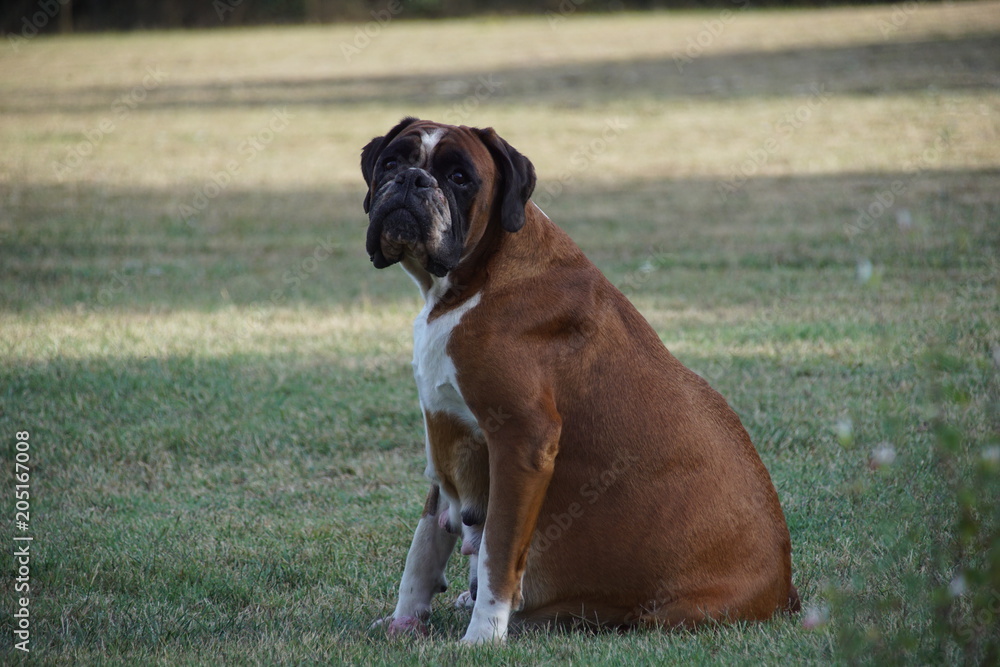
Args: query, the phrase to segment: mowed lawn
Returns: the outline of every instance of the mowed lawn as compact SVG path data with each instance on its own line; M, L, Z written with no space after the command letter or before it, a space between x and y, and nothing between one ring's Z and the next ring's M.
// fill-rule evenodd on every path
M0 638L5 663L18 657L15 611L28 599L31 661L39 664L310 663L406 664L907 663L995 662L1000 654L1000 329L1000 2L793 11L729 11L523 18L37 38L5 42L0 51L0 407L5 550L31 543L28 574L8 560ZM741 416L774 480L788 520L804 614L767 623L675 632L525 634L500 647L458 648L469 613L450 607L465 580L466 560L455 554L426 639L389 639L368 624L392 610L408 544L426 491L422 426L410 368L410 326L421 300L402 270L374 271L365 253L359 152L366 141L408 115L495 128L537 165L537 200L642 311L674 354L720 389ZM30 522L15 523L17 433L28 432Z

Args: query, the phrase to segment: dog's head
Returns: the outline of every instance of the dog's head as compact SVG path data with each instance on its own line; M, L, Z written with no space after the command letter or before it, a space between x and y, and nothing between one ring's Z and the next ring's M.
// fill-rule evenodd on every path
M446 125L407 117L384 136L375 138L362 150L361 169L369 189L363 202L369 221L366 247L375 268L384 268L409 257L430 274L442 277L455 268L483 237L489 225L497 225L507 232L517 232L525 223L525 207L535 186L535 173L532 163L492 130Z

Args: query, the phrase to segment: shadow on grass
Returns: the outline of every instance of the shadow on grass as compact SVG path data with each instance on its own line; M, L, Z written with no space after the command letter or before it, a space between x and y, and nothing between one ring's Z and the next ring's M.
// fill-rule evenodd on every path
M197 461L204 465L262 465L274 460L327 456L348 457L408 446L419 456L421 419L410 377L409 365L404 358L386 360L361 374L355 365L338 363L334 358L282 354L266 355L251 354L204 358L181 356L134 358L124 357L58 358L45 362L7 362L0 366L4 409L0 422L38 424L35 437L42 442L63 444L39 455L44 474L55 475L65 466L126 466L138 473L169 460L183 467L185 461Z
M698 57L679 65L674 58L639 59L580 64L507 68L492 71L457 71L446 74L331 78L301 81L263 80L238 85L161 85L142 103L145 111L195 107L214 108L242 107L375 105L402 108L408 105L440 104L463 100L482 85L482 76L488 79L491 99L511 98L519 103L579 106L580 100L679 99L724 99L808 95L819 84L828 94L869 95L931 90L952 91L995 89L1000 81L996 68L1000 59L1000 35L989 34L950 39L867 44L858 46L805 48L771 52L736 53ZM3 102L4 114L43 112L88 113L106 110L110 101L121 94L120 87L96 86L75 91L73 104L67 104L65 91L31 90Z
M5 433L32 423L32 442L39 444L32 470L40 528L32 576L45 592L36 601L37 617L62 630L45 634L49 647L109 645L125 653L150 647L185 648L198 641L270 633L271 639L293 641L302 633L341 633L344 641L365 641L365 624L394 599L394 587L421 499L414 489L423 489L419 414L405 363L390 364L382 373L359 376L351 368L290 355L250 355L224 358L98 358L0 366L3 410L0 427ZM695 358L697 366L735 367L753 380L724 383L719 388L737 403L760 390L760 378L770 378L765 395L781 402L762 420L744 406L744 417L780 493L797 552L797 581L816 579L828 547L815 535L866 533L870 514L910 493L938 493L932 481L924 492L906 475L884 480L858 508L843 500L842 491L863 466L865 451L844 452L816 421L817 400L802 389L826 385L823 404L841 405L892 389L892 362L875 359L866 370L825 358L807 377L787 374L782 362L719 354ZM467 620L441 599L435 618L436 641L454 640ZM460 586L464 561L455 555L451 577Z
M0 298L0 312L111 308L140 311L177 308L209 310L238 306L335 308L360 303L384 304L417 298L411 283L399 269L378 272L371 268L364 247L366 220L361 208L362 188L345 191L225 190L196 218L187 222L177 211L186 198L170 189L120 190L98 187L17 184L8 192L12 225L0 226L0 280L6 286ZM634 183L627 188L577 181L545 208L615 283L624 288L643 265L674 272L743 271L762 277L770 271L801 269L805 275L828 269L852 272L859 257L870 256L893 270L905 272L983 267L1000 245L1000 232L994 223L1000 210L996 170L752 178L735 192L721 196L720 180L694 179ZM746 294L713 293L712 302L723 306ZM892 183L902 183L906 192L897 196L889 191ZM698 281L691 281L692 297L697 299Z

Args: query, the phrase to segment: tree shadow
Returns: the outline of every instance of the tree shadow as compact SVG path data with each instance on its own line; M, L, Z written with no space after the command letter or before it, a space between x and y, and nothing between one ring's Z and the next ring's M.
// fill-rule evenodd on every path
M0 299L0 311L14 312L82 308L147 312L151 308L182 308L211 311L236 306L306 306L324 308L415 299L415 290L401 270L372 270L364 246L366 222L360 203L364 191L227 189L194 221L177 215L177 194L170 187L114 190L105 186L18 184L16 207L8 205L12 226L0 227L0 278L6 286ZM545 205L546 211L617 284L627 285L644 263L693 272L730 267L748 271L783 269L815 271L833 267L852 268L861 253L877 252L879 260L907 270L933 265L943 269L977 265L1000 247L998 169L753 177L736 192L720 196L720 179L692 178L611 185L579 180Z
M793 49L770 52L755 51L710 55L687 54L680 44L674 58L646 58L534 67L511 67L494 70L472 69L445 73L371 76L345 76L307 80L278 79L190 85L164 83L148 93L142 104L144 112L181 108L232 108L286 106L345 106L378 105L399 107L454 103L476 96L497 101L575 107L593 101L703 99L731 99L807 95L819 85L825 93L862 96L927 90L948 91L995 89L1000 83L1000 35L990 34L956 38ZM66 92L38 88L4 100L0 108L9 115L41 112L80 113L105 110L123 91L117 86L91 86L74 91L73 102L68 104Z

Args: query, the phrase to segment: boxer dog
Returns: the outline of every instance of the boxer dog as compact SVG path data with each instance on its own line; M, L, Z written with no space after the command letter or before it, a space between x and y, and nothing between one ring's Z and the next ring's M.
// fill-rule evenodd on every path
M461 532L463 554L470 556L470 587L458 600L473 607L464 643L504 641L510 624L693 627L709 621L764 620L783 610L798 611L799 597L791 582L790 537L775 488L739 418L720 394L671 355L647 321L583 254L579 247L530 200L536 180L533 164L493 131L407 118L363 148L361 168L369 188L363 204L369 219L366 248L376 269L399 263L418 286L426 302L415 321L413 368L425 425L427 468L431 486L407 556L394 614L380 621L392 633L425 633L433 595L446 590L445 567Z

